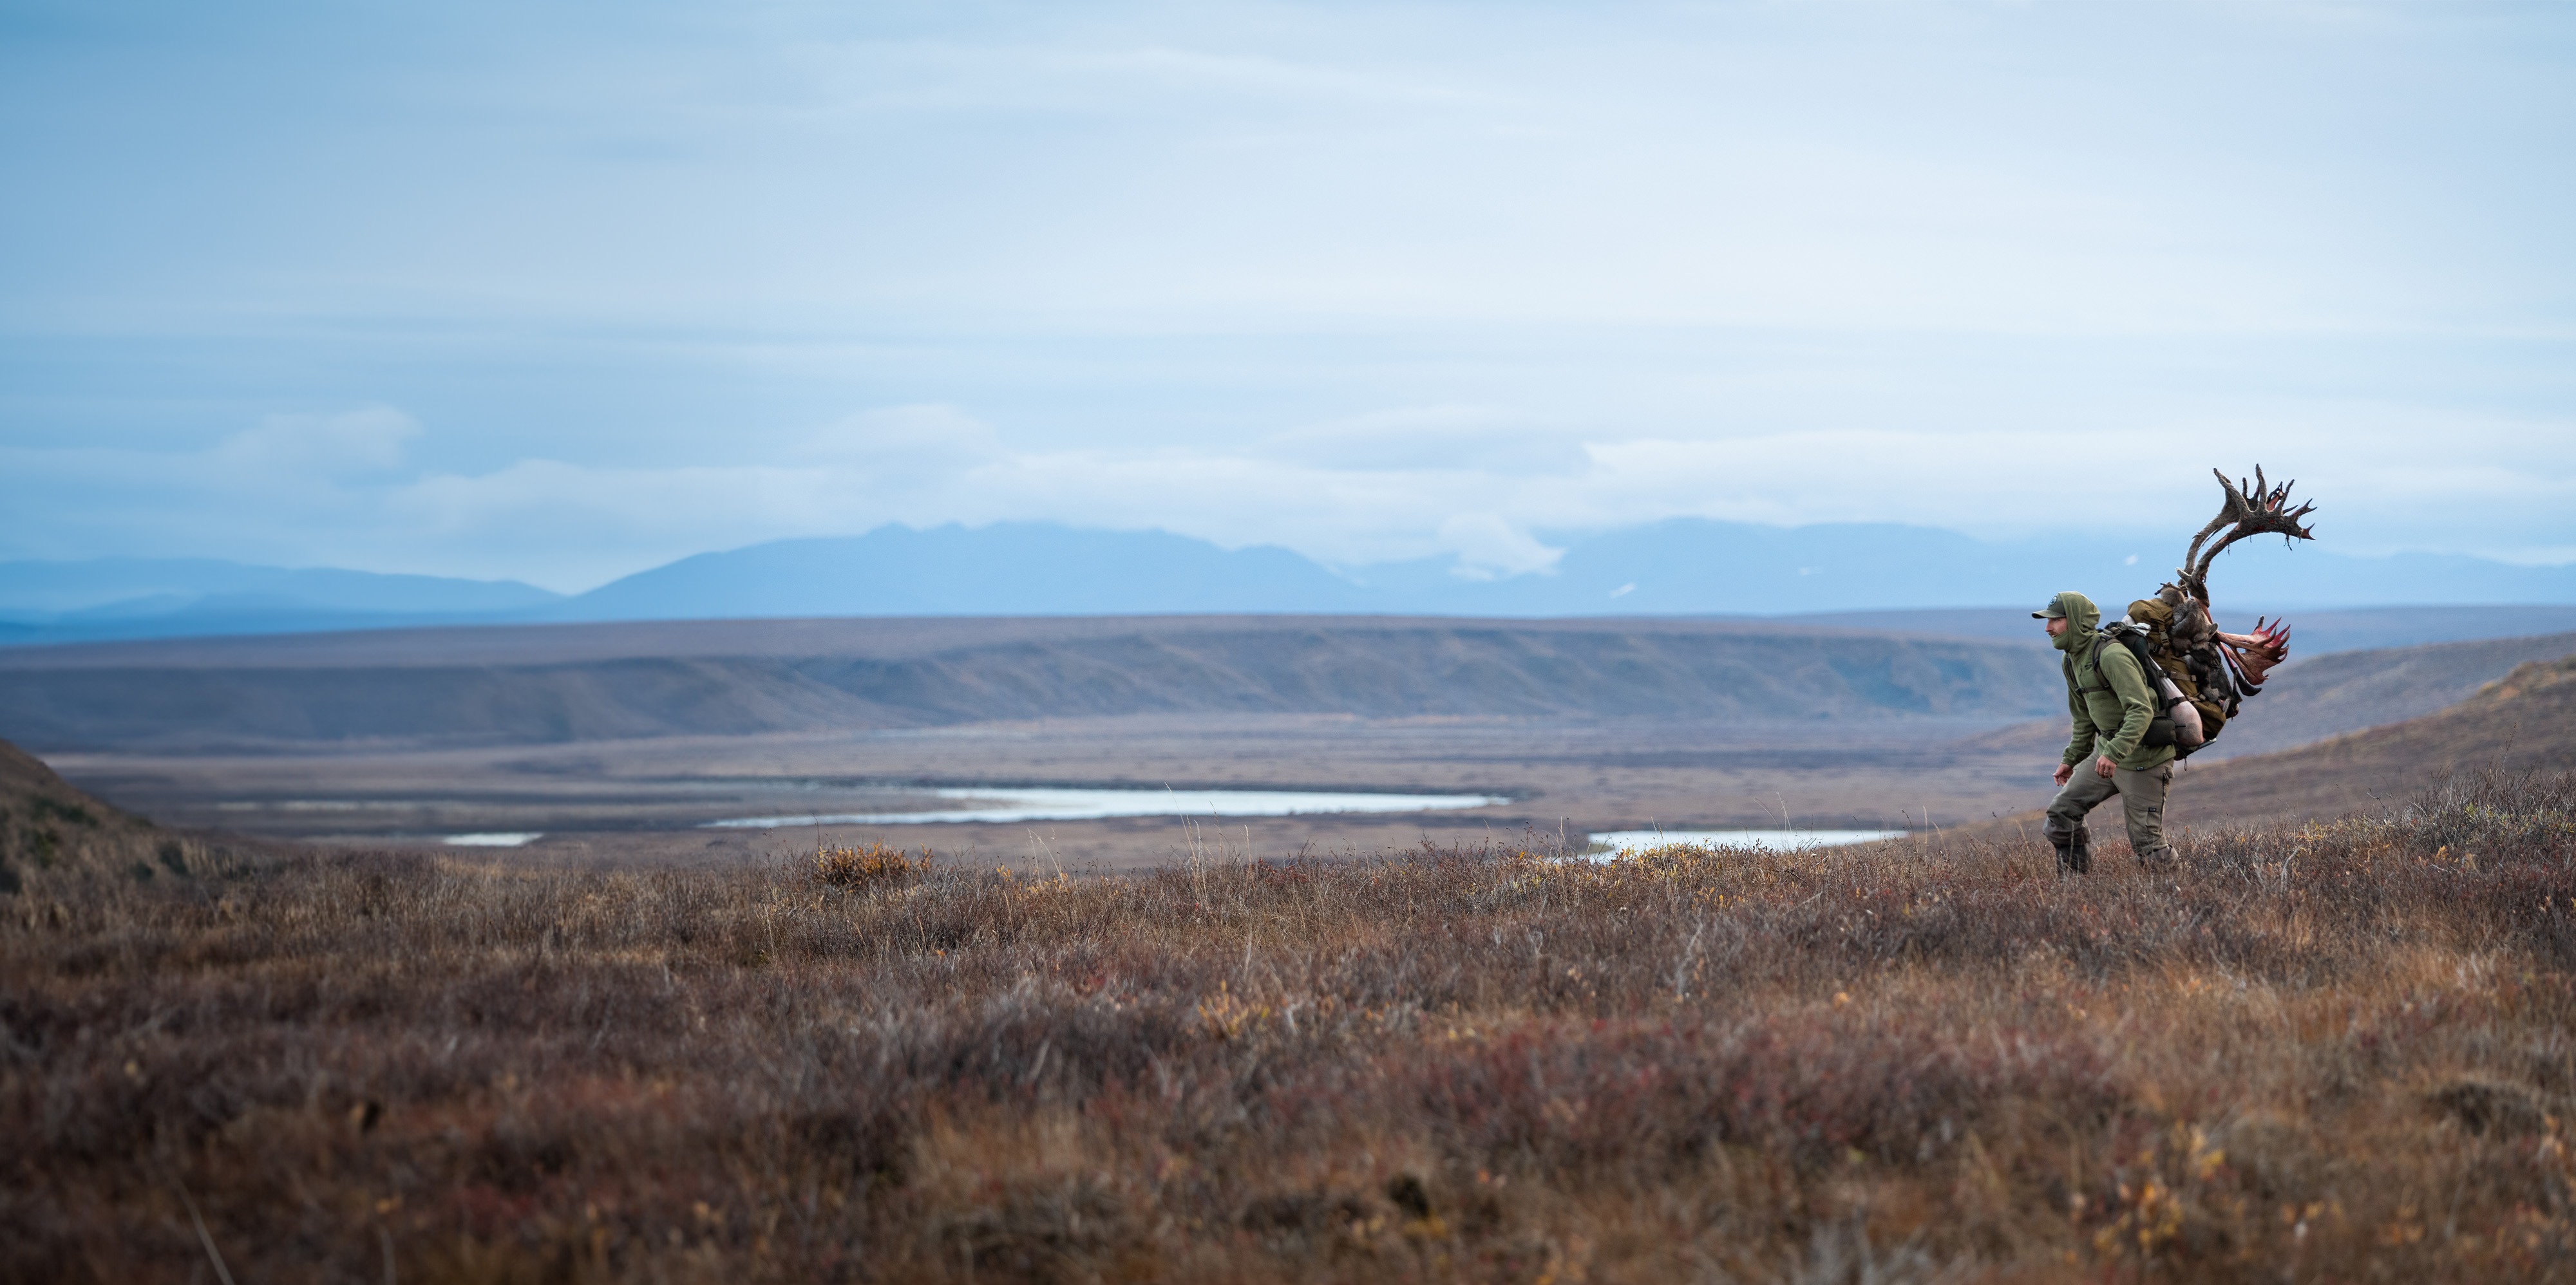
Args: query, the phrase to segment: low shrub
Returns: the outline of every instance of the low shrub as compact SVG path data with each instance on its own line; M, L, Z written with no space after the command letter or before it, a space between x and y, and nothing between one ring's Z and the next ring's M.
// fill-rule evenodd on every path
M2379 816L2185 836L2173 867L2144 872L2109 842L2088 878L2061 880L2039 845L1957 838L1783 854L1684 845L1598 864L1511 843L1108 878L1026 878L879 847L831 848L774 867L704 871L532 870L416 856L310 855L224 876L49 885L47 909L0 925L0 1279L203 1279L212 1243L235 1279L564 1280L2493 1280L2576 1276L2576 880L2567 777L2467 778Z
M818 845L813 858L813 875L819 882L836 887L864 887L908 882L927 873L933 861L933 853L926 848L918 858L908 857L905 850L880 843L872 843L857 847Z

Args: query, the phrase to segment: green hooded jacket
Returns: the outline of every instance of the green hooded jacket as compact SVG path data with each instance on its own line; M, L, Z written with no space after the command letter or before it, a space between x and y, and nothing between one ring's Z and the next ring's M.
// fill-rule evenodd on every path
M2080 765L2096 753L2108 756L2118 768L2147 771L2175 760L2173 746L2146 747L2141 743L2156 710L2155 695L2134 654L2099 633L2100 611L2086 596L2071 591L2058 594L2052 604L2065 615L2069 626L2051 641L2066 656L2061 666L2068 685L2073 734L2061 760L2068 765Z

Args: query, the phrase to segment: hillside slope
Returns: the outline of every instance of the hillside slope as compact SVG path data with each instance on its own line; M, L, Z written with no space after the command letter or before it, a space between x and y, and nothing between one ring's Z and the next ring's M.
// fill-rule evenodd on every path
M2294 626L2293 655L2302 663L2340 652L2398 649L2464 641L2520 639L2576 631L2576 605L2488 605L2484 606L2401 606L2297 611L2289 622ZM1874 630L1900 629L1917 634L2002 639L2045 648L2045 641L2026 606L1823 613L1770 617L1775 623ZM2225 606L2217 613L2221 627L2234 632L2250 632L2264 613Z
M2293 750L2191 768L2176 785L2176 814L2189 824L2315 819L2395 804L2451 775L2493 767L2508 770L2576 768L2576 654L2551 661L2526 663L2455 706L2424 717L2336 737Z
M2550 635L2338 653L2297 661L2279 670L2216 742L2192 759L2196 766L2278 751L2369 728L2398 723L2446 709L2523 665L2576 653L2576 632ZM2064 746L2068 728L2065 714L2053 710L2049 717L1980 736L1967 743L1975 748L2031 755L2053 755Z
M926 626L934 645L743 648L752 655L619 655L540 663L510 660L495 631L458 631L452 647L425 645L347 664L307 647L257 663L221 664L212 655L141 648L57 653L42 666L0 668L0 733L42 749L183 748L344 741L481 744L938 725L1031 718L1204 713L1324 713L1376 717L1483 715L1815 719L1931 715L2004 719L2034 716L2058 701L2056 674L2026 647L1965 640L1739 628L1246 620L1234 623L1125 621L1054 633L1006 628L982 642L960 642L959 625Z
M122 812L67 784L42 762L6 741L0 741L0 897L14 897L28 890L29 884L64 875L113 874L149 879L162 872L185 872L191 859L203 856L199 844Z
M2284 668L2246 708L2248 713L2210 747L2212 760L2275 752L2360 729L2407 721L2451 707L2523 665L2576 653L2576 632L2324 655Z

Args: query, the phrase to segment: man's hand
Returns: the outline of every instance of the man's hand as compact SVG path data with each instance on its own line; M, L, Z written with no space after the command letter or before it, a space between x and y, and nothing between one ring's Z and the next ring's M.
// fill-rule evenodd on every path
M2062 787L2070 780L2073 770L2072 764L2062 764L2054 773L2053 780L2055 784Z
M2114 774L2115 766L2113 762L2106 754L2097 758L2094 764L2094 769L2098 777L2105 779L2111 779Z

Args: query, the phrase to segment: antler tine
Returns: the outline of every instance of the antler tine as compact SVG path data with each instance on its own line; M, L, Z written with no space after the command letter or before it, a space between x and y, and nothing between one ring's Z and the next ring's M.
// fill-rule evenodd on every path
M2296 527L2298 519L2313 511L2314 503L2304 503L2294 510L2284 510L2296 479L2290 479L2266 492L2262 508L2266 514L2276 517L2286 524ZM2257 471L2258 483L2262 475L2259 465ZM2302 533L2301 538L2311 538Z
M2287 658L2289 630L2285 623L2258 618L2257 626L2251 634L2217 633L2221 653L2231 664L2247 692L2258 692L2268 672Z

